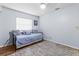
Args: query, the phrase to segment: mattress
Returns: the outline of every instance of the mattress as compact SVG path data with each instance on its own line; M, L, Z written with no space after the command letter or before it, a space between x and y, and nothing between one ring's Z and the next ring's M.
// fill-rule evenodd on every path
M29 35L20 35L16 36L16 46L18 47L19 46L31 44L31 43L42 40L42 33L33 33Z

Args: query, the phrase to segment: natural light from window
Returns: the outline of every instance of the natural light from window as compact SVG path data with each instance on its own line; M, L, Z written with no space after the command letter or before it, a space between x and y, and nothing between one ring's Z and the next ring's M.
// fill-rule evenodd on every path
M16 30L32 30L32 20L30 19L20 18L16 18Z

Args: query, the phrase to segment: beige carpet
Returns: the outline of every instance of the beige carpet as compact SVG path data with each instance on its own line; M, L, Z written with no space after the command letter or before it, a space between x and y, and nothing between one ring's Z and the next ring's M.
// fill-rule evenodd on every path
M79 56L79 50L74 49L69 47L58 44L48 41L43 41L38 43L37 43L33 45L26 47L23 48L18 50L14 53L8 56Z

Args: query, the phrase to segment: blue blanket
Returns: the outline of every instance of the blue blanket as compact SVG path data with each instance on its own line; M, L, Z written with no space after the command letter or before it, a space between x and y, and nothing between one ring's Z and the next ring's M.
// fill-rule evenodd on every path
M27 44L36 40L42 39L42 34L40 33L32 33L29 35L20 35L16 36L16 45L22 45Z

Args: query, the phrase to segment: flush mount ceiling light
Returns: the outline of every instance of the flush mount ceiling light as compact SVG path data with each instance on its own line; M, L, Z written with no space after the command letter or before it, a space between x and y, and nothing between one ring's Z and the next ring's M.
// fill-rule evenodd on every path
M40 6L40 8L44 10L46 8L46 4L45 3L41 3Z

